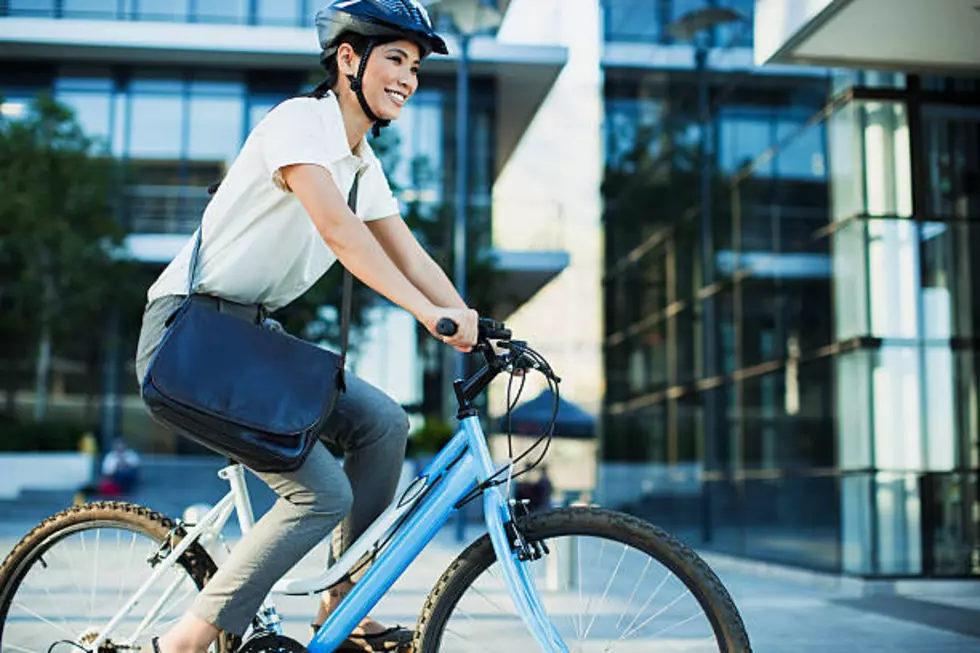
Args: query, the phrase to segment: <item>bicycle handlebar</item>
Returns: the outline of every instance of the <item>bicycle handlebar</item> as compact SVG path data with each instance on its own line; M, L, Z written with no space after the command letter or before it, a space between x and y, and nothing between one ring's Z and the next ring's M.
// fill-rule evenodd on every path
M478 340L510 340L512 336L512 332L502 323L488 318L479 318L478 328L479 328ZM458 330L458 325L452 320L448 318L442 318L437 322L436 329L439 334L445 336L452 336L456 334Z

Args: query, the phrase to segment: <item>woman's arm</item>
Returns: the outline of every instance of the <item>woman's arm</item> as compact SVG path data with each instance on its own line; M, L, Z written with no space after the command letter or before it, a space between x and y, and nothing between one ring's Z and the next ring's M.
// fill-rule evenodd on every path
M434 304L464 309L468 308L460 295L441 267L431 257L398 214L389 217L368 222L367 226L390 258L407 279L412 283Z
M318 165L298 164L282 168L282 175L289 189L294 192L310 216L319 233L343 265L355 276L367 285L414 315L432 334L461 351L468 351L476 341L476 320L467 315L468 311L450 307L439 307L427 297L402 273L362 221L353 214L326 169ZM448 317L461 325L457 335L451 338L441 338L436 331L436 323L442 317Z

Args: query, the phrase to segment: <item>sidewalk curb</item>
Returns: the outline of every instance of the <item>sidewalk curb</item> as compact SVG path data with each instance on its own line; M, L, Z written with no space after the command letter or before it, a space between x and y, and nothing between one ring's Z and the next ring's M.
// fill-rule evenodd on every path
M699 555L714 569L721 574L728 571L776 580L793 582L804 586L838 592L842 597L856 598L873 596L938 597L980 597L980 583L975 579L868 579L827 572L822 572L776 563L750 559L717 552L699 551Z

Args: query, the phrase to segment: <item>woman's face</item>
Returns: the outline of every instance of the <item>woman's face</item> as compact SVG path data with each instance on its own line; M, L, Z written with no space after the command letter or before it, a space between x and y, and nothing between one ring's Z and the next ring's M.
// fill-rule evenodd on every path
M371 54L364 74L363 87L368 104L380 119L393 120L398 118L404 105L418 88L418 73L421 62L420 48L410 40L399 40L375 47ZM358 57L353 62L355 72L360 62Z

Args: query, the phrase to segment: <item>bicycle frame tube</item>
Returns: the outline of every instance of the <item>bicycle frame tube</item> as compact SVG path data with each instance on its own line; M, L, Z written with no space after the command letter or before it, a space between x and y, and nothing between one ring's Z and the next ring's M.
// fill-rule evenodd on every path
M330 653L374 606L445 523L459 501L480 482L487 480L495 471L478 417L462 419L460 430L422 474L434 482L438 479L438 487L419 499L419 504L359 581L314 636L307 648L310 653ZM568 653L541 607L529 574L512 555L504 523L510 520L507 497L495 486L484 493L488 517L487 524L498 558L504 561L505 576L512 599L543 650L552 653ZM337 565L348 570L354 562L342 559Z

